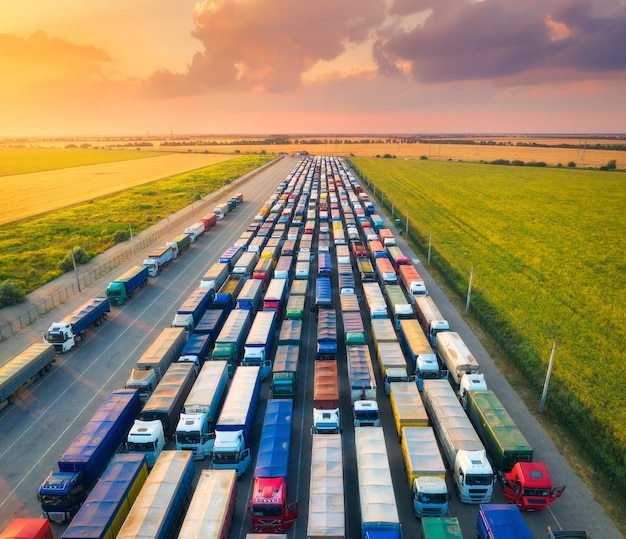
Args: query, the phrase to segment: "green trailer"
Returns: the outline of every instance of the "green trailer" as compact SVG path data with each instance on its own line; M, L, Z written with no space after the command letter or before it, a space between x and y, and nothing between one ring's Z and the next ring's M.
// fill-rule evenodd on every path
M422 535L423 539L463 539L461 528L457 517L425 517L421 519L422 531Z

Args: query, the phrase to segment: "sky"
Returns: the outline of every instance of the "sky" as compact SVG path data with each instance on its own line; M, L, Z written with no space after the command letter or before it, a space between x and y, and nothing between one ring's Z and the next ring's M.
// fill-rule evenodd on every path
M68 136L190 134L291 134L626 133L626 0L243 0L19 0L0 0L0 136Z

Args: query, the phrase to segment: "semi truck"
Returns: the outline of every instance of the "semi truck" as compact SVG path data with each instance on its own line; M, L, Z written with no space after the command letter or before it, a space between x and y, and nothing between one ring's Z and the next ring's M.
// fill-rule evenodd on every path
M243 355L244 344L250 328L250 311L236 309L231 312L217 338L212 353L211 360L226 361L228 365L229 376L232 377Z
M342 442L340 434L313 434L311 457L310 485L309 494L309 507L307 529L307 539L345 539L346 536Z
M336 434L341 432L339 400L339 387L337 365L336 360L321 361L317 360L314 363L314 385L313 408L313 422L312 433Z
M298 515L297 503L287 503L288 476L291 441L291 434L293 414L293 401L282 399L269 399L267 403L255 469L252 493L249 509L251 516L253 532L282 533L292 526Z
M343 307L341 312L342 316L344 335L344 341L346 345L351 344L366 344L365 335L365 331L362 317L360 311L344 311Z
M534 539L522 515L516 506L497 504L481 504L479 508L477 522L478 539Z
M131 454L117 454L112 459L81 508L63 533L62 539L89 539L112 537L116 536L136 499L148 476L148 467L143 455Z
M38 498L41 504L43 516L54 522L62 523L71 519L77 512L102 472L125 439L135 417L139 413L140 407L139 393L135 390L119 389L112 392L105 400L77 437L70 445L58 461L58 471L52 471L39 487Z
M387 248L390 246L395 245L395 238L392 231L389 229L383 228L378 230L378 235L384 247Z
M429 422L428 415L424 406L415 382L392 382L390 385L390 398L398 439L402 438L402 429L405 427L427 427Z
M457 517L430 517L421 519L422 539L463 539L462 531Z
M330 278L326 277L317 277L315 283L315 306L317 309L332 308L333 304L332 297L332 291L331 282Z
M239 309L246 309L254 313L259 309L263 294L262 281L255 279L247 279L237 297L236 308Z
M175 259L188 249L191 243L190 237L187 234L183 233L176 236L165 244L169 246L174 250Z
M242 366L237 368L220 414L215 429L216 436L212 452L212 465L214 469L235 469L238 477L246 471L251 459L249 444L250 444L250 435L260 398L260 389L261 385L260 368L256 366Z
M386 395L390 395L391 383L398 382L409 382L409 377L407 373L406 361L399 343L397 342L379 342L377 345L377 354L382 377L384 382L384 390Z
M135 419L126 439L126 450L131 454L138 454L144 457L149 468L153 467L165 445L166 440L163 423L157 419L150 421Z
M278 261L275 267L274 274L276 278L287 279L291 278L293 263L293 256L282 255L278 257Z
M295 399L297 387L297 371L300 349L299 344L279 344L276 351L272 371L272 379L270 388L272 398L277 399L282 398L291 399Z
M55 348L52 344L46 343L34 343L0 367L0 410L13 403L15 400L19 390L29 385L41 377L51 369L52 365L56 360Z
M386 446L382 427L368 427L366 428L355 428L354 436L355 440L360 509L361 517L361 535L362 539L384 535L385 539L400 539L403 535L396 505L395 495L390 471Z
M261 379L263 379L271 372L272 366L271 352L276 331L276 311L263 311L257 313L252 324L244 345L244 355L242 365L251 366L259 366Z
M437 352L442 364L449 370L449 375L457 389L461 387L461 381L464 376L477 374L479 370L479 364L458 333L457 332L439 332L436 337L437 341Z
M263 290L266 290L273 275L274 266L272 260L266 259L259 259L253 271L252 278L260 280L263 284Z
M162 422L165 438L173 438L178 421L180 412L196 378L193 364L187 363L177 363L170 366L141 411L140 416L140 421L151 421L158 420Z
M149 280L149 269L143 266L135 266L110 283L106 289L106 296L109 298L111 305L120 306L133 296L136 291L146 286Z
M303 320L284 320L281 325L279 333L278 342L279 345L294 344L299 345L301 341Z
M515 463L511 471L503 473L503 494L508 502L515 505L522 511L540 511L551 505L553 501L561 496L565 490L564 486L554 487L547 465L542 462L526 462L522 461Z
M155 539L168 539L175 536L187 508L187 502L191 495L194 476L194 469L191 452L185 451L163 451L147 479L118 534L116 539L140 539L148 537Z
M196 242L202 235L206 231L205 224L200 221L194 223L190 226L184 229L184 233L188 235L191 242L192 243Z
M42 518L14 518L8 523L7 527L0 531L0 539L54 539L49 521Z
M218 220L223 220L226 215L226 214L230 212L230 208L228 203L222 203L220 204L214 208L214 213L216 216Z
M406 298L401 286L397 284L387 284L384 288L384 292L395 328L399 330L400 322L404 320L414 320L413 308L410 302Z
M204 224L205 226L205 230L207 231L217 223L217 217L214 212L210 212L204 216L200 219Z
M227 264L229 266L229 270L232 272L237 262L240 258L243 252L241 248L234 246L229 246L219 257L219 262Z
M225 397L228 385L228 372L227 363L222 361L212 361L204 364L184 403L184 413L180 414L175 436L177 450L191 450L194 460L201 460L210 454L215 438L215 423Z
M449 383L445 380L424 380L423 401L448 463L452 472L452 478L460 501L464 503L482 503L491 501L493 490L494 475L493 470L487 458L485 449L464 410Z
M170 326L184 328L188 336L192 333L196 323L201 319L209 306L214 296L213 290L206 288L198 288L193 291L178 309Z
M148 258L143 261L143 265L147 268L150 276L155 277L172 261L174 252L171 246L165 245L155 249L148 254Z
M419 274L413 265L400 265L398 274L410 298L412 296L425 296L428 292L423 279Z
M393 245L386 248L387 255L391 262L396 272L398 272L401 265L408 265L411 263L407 255L405 255L399 247L395 245Z
M334 309L320 309L318 312L317 333L316 356L316 360L332 360L337 358L337 326L336 313Z
M196 486L188 509L185 515L178 537L188 539L224 539L228 537L235 509L237 490L236 473L232 470L202 470Z
M277 320L281 319L286 296L288 280L286 279L282 279L272 278L266 291L263 301L263 310L266 311L271 310L276 312Z
M245 276L241 274L234 274L230 273L226 280L219 289L213 301L213 306L216 308L222 308L230 311L235 306L238 296L247 280Z
M217 262L216 261L202 277L200 283L200 288L208 288L212 290L216 293L225 281L229 274L230 269L227 263Z
M438 446L434 432L431 427L417 426L402 427L401 440L405 469L407 473L413 509L415 514L418 518L427 517L443 517L447 514L449 496L445 480L446 474L446 468Z
M448 375L448 370L441 369L436 355L422 329L416 319L408 319L406 320L401 320L399 326L401 341L412 371L415 376L417 385L420 391L423 389L423 381L426 379L447 379Z
M363 282L374 282L376 277L373 265L370 259L365 257L360 257L356 259L357 265L357 269L359 273L360 280Z
M211 334L192 334L181 351L180 355L177 362L188 362L193 364L197 375L205 362L210 352L213 345L213 338Z
M228 316L228 312L223 309L208 309L197 324L195 325L193 334L198 335L210 335L212 342L216 340Z
M286 319L297 320L302 320L304 316L304 313L306 297L302 295L292 295L290 294L288 298L285 311L285 315Z
M346 345L346 351L348 370L348 378L350 387L354 426L380 426L379 410L376 398L376 382L371 360L369 348L366 344L360 345Z
M342 273L338 274L338 287L340 295L354 295L356 292L356 284L354 275L351 271L350 273Z
M258 253L252 252L243 252L234 265L232 269L232 273L237 274L241 274L247 277L251 277L252 274L257 262L258 262L259 257Z
M418 320L433 347L437 344L436 337L437 333L441 331L450 331L449 322L444 318L433 300L430 296L418 296L414 298L415 311Z
M108 312L110 312L110 300L106 297L95 297L84 304L68 316L59 322L54 322L43 335L44 341L54 345L55 350L60 353L65 352L70 350L80 342L86 338L86 330L93 326L97 326L106 320Z
M388 318L388 313L386 304L380 285L376 282L365 282L362 283L365 299L370 317L372 319Z
M397 282L397 275L395 270L390 260L386 257L382 257L378 258L375 258L374 261L376 267L376 271L378 276L378 280L381 285L396 284Z

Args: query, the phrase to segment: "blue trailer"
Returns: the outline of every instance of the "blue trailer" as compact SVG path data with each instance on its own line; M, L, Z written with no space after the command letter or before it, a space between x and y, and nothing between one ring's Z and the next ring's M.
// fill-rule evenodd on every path
M112 305L118 306L124 304L126 300L131 298L134 292L148 284L149 274L148 268L143 266L135 266L110 283L106 290L106 294Z
M332 266L331 257L329 253L325 252L320 252L318 255L318 275L330 277L332 270Z
M316 359L321 360L334 360L337 356L337 326L336 313L334 309L321 309L318 313L317 336L317 346Z
M184 327L188 335L193 331L196 323L200 321L214 297L214 290L207 288L196 288L190 295L184 303L179 308L172 322L171 327Z
M100 475L123 442L141 408L138 390L119 389L112 392L58 461L58 471L52 471L39 488L38 498L41 503L43 516L54 522L65 522L75 515Z
M332 307L332 294L331 281L329 277L316 277L315 300L315 305L318 309L321 308Z
M205 334L211 335L214 342L228 316L228 311L223 309L208 309L205 313L195 327L193 333L198 335Z
M222 308L230 311L235 306L237 298L243 287L247 279L244 274L229 274L229 275L218 291L213 301L213 306L216 308Z
M254 532L267 533L282 533L291 526L297 517L297 503L286 504L293 408L293 400L269 399L267 403L255 469L253 489L250 507L252 518L252 525Z
M120 531L117 535L117 539L140 539L148 537L155 539L168 539L175 536L185 513L192 493L194 469L191 451L163 451L160 455L130 511Z
M271 371L272 363L271 352L276 330L276 312L272 311L264 311L256 314L248 335L244 345L244 355L242 365L251 366L260 366L261 370L260 375L263 380Z
M68 351L81 341L86 338L86 329L90 327L99 325L106 320L108 311L110 313L110 300L106 297L97 297L90 300L75 311L70 315L59 322L54 322L44 334L44 340L49 343L54 345L56 352L63 352Z
M479 508L477 523L477 530L479 539L532 539L533 537L519 509L516 505L502 504L481 504Z
M178 359L178 362L189 362L193 363L197 375L208 356L214 343L214 337L210 334L192 334L182 350Z
M63 534L61 539L104 539L116 536L138 495L148 476L147 464L144 456L140 454L117 454L113 458L85 502Z
M263 297L263 282L258 279L247 279L237 297L236 309L246 309L254 313L259 309L262 297Z
M243 252L242 248L235 246L231 246L222 253L219 258L219 262L227 264L229 268L229 272L233 270L236 263Z

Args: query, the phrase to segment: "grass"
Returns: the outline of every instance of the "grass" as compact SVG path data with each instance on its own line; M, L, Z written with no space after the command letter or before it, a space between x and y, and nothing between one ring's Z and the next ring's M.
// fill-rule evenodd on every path
M127 190L117 194L96 199L35 217L0 226L0 281L13 278L22 284L27 293L61 275L60 263L75 245L85 249L90 256L103 252L115 243L114 236L117 231L127 232L130 222L134 233L138 233L167 216L190 204L195 196L202 197L219 188L226 182L233 180L271 160L273 156L244 156L207 167L176 175Z
M392 196L396 217L410 218L410 231L424 250L431 230L433 239L432 260L456 293L464 299L470 270L473 264L472 311L515 364L536 395L540 394L553 340L558 340L555 366L551 383L548 411L566 432L579 442L590 466L606 471L606 480L614 479L616 489L623 489L626 476L626 410L623 405L625 351L622 343L626 334L623 306L626 301L626 289L623 285L626 245L622 221L626 206L626 182L623 174L593 171L496 166L447 162L352 159L356 166L383 195L389 212Z

